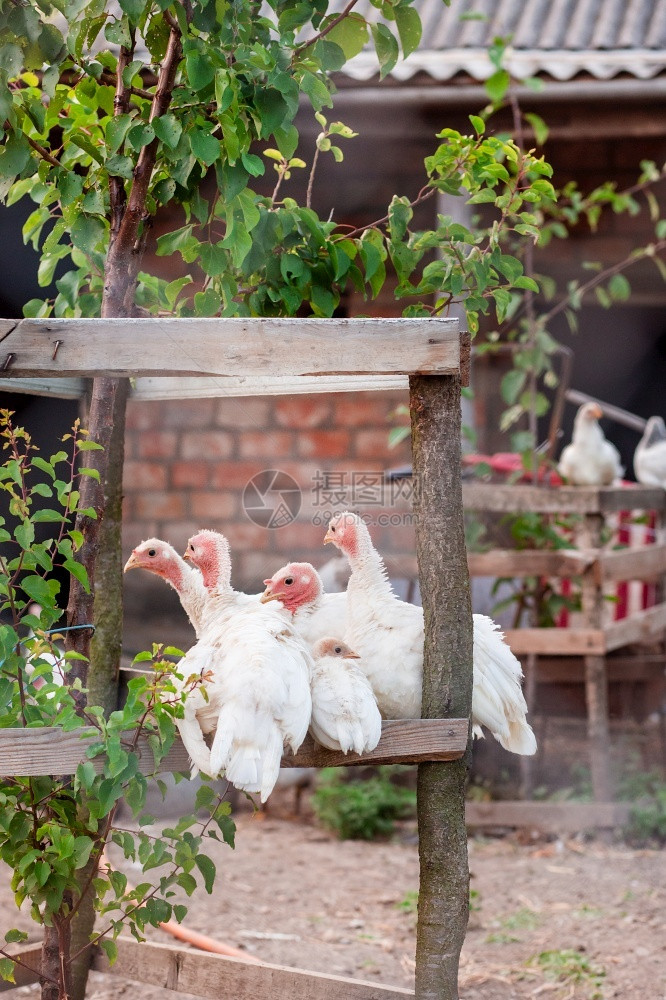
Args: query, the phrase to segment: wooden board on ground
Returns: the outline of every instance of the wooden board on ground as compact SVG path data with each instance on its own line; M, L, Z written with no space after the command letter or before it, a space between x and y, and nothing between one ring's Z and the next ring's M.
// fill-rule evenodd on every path
M94 969L175 991L208 998L230 997L234 1000L256 1000L263 997L272 1000L395 1000L414 996L414 991L265 963L250 963L239 959L193 951L176 946L145 942L140 944L130 938L118 938L118 959L112 967L105 956L97 952L93 962Z
M563 802L500 801L496 802L466 802L466 822L468 827L506 827L513 828L534 827L544 832L571 833L589 829L614 829L626 825L629 819L630 807L628 803L583 803Z
M132 318L124 319L46 319L0 320L0 377L63 376L180 376L291 377L327 375L454 374L461 368L461 342L456 319L314 319L254 318L204 319L197 318Z
M285 767L319 767L451 760L460 758L466 750L468 723L465 719L419 720L388 720L382 724L382 735L376 750L364 755L348 754L326 750L307 737L298 753L286 755L282 760ZM0 774L31 776L73 773L86 758L86 749L96 739L94 729L69 732L55 728L21 728L0 730ZM157 773L172 771L190 773L189 759L181 740L177 741L160 764ZM142 739L138 746L141 772L148 775L156 773L152 752L146 740ZM93 761L97 768L101 767L100 761Z

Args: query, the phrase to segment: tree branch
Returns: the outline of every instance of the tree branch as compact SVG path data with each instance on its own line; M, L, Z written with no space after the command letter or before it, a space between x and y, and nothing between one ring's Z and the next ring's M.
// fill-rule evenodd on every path
M296 48L292 57L292 64L295 57L301 54L301 52L308 48L324 37L345 18L356 4L359 0L350 0L343 11L329 23L325 29L323 29L310 39L304 42Z

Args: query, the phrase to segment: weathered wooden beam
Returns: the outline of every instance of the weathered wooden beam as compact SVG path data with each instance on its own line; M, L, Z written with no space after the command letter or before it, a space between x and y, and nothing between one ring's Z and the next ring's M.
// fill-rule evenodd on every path
M628 823L631 806L627 803L586 803L511 801L493 802L466 802L466 821L469 828L488 827L534 827L544 832L571 833L589 829L616 829Z
M467 483L462 486L465 508L501 513L556 512L576 514L613 513L625 510L666 510L666 491L659 487L648 487L637 484L619 487L563 487L550 488L527 485L511 485L476 483Z
M339 392L408 390L408 375L318 375L312 376L228 376L223 378L191 377L154 377L138 378L130 395L131 399L138 401L176 400L184 399L282 395Z
M174 991L209 998L227 997L234 1000L256 1000L261 997L276 1000L395 1000L414 996L414 991L267 963L258 964L224 956L193 951L176 946L145 942L140 944L130 938L120 937L117 942L118 960L110 967L106 957L98 952L93 961L93 969Z
M596 654L603 655L606 651L606 637L603 629L587 628L528 628L505 631L505 639L515 655L526 655L532 653L540 655L575 655Z
M471 714L473 637L469 580L464 535L464 519L461 482L460 412L460 378L455 375L429 378L418 376L410 377L410 403L414 473L418 486L415 503L417 555L425 624L422 715L429 718L453 715L466 718ZM415 985L417 1000L457 1000L459 959L468 921L469 873L464 808L464 794L470 753L450 764L424 763L418 767L417 792L420 875Z
M666 544L651 544L643 546L601 552L599 556L600 571L603 579L608 580L654 580L666 572Z
M86 394L88 384L85 378L6 378L0 384L0 391L66 399L80 399Z
M381 739L374 751L362 755L332 751L319 746L308 736L297 754L286 754L282 761L285 767L319 767L398 763L417 763L423 761L450 761L461 757L466 748L468 724L467 719L437 719L433 720L392 720L383 722ZM86 758L86 751L96 738L92 730L69 732L54 728L0 729L0 774L27 776L73 773ZM156 772L190 772L189 758L181 742L178 738L167 755L161 762ZM146 740L142 738L137 747L140 758L139 770L147 775L156 773L152 752ZM101 768L101 761L94 760L95 767Z
M570 577L579 576L592 565L596 557L596 553L588 552L572 549L552 551L536 550L496 550L480 553L468 553L468 565L471 576L514 577L538 576L542 575Z
M663 639L666 628L666 603L662 603L653 607L635 612L626 618L605 626L606 647L608 651L617 649L633 643L650 642Z
M223 380L227 376L393 375L413 372L450 374L459 372L461 355L457 321L445 319L315 319L251 318L208 319L194 318L113 318L105 319L26 319L19 321L0 320L0 377L57 376L215 376Z

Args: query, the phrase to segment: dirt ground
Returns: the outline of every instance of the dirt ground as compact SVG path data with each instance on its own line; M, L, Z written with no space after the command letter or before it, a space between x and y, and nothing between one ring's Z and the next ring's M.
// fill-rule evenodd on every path
M519 834L499 839L472 838L469 843L473 909L461 967L461 997L465 1000L510 1000L530 997L641 1000L666 1000L666 853L580 840L522 843ZM213 895L194 894L185 925L244 949L266 961L392 985L413 987L418 866L415 823L404 823L390 843L340 842L317 826L307 808L301 821L286 819L288 803L264 820L245 812L238 814L237 850L211 842L210 851L220 873ZM90 1000L159 1000L165 991L93 973L88 990ZM39 939L27 916L13 909L7 868L0 870L0 929L18 925ZM14 995L37 996L37 987L20 987ZM149 934L155 941L172 942L162 931ZM136 882L138 873L126 862L122 869Z

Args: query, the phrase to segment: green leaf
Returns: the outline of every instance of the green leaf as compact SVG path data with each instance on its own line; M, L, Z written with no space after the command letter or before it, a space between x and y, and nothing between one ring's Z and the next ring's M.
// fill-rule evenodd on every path
M48 582L40 577L31 575L25 578L21 582L21 586L24 592L34 601L43 606L51 606L53 599L52 589Z
M265 168L262 160L257 155L244 152L241 155L241 160L245 168L251 176L262 176L265 172Z
M282 93L276 89L268 87L260 89L256 92L255 101L261 120L261 138L267 138L277 129L288 126L289 107ZM320 82L314 74L307 73L303 76L309 78L312 89L320 92L323 87L326 97L322 103L330 103L330 96L324 84ZM316 102L303 81L302 87L314 103Z
M399 48L396 39L385 24L371 24L371 30L380 67L380 79L382 79L393 69L397 62L399 57Z
M76 447L78 451L82 452L87 451L100 450L104 450L104 447L100 444L94 441L87 439L78 439Z
M90 593L90 588L87 571L83 565L75 560L68 559L63 562L63 567L80 582L86 593Z
M540 116L534 113L525 113L524 117L531 125L538 145L543 145L547 139L549 130L546 124Z
M165 234L157 238L157 256L167 256L186 246L192 235L193 225L191 224L173 232Z
M484 120L480 117L476 115L470 115L469 118L471 123L476 131L477 135L482 135L485 131L485 124Z
M203 292L197 292L194 297L195 315L206 317L214 316L220 311L222 303L219 294L210 288Z
M212 860L204 854L198 854L195 858L195 862L203 877L206 891L210 894L212 891L216 875L216 869Z
M355 12L351 12L333 28L329 31L326 37L331 41L335 43L342 49L347 60L351 59L362 51L369 38L368 24L363 16Z
M119 176L129 180L133 179L134 166L133 162L129 156L123 156L116 154L109 157L106 161L106 170L113 176Z
M21 172L30 160L30 147L25 136L21 133L12 133L5 143L0 154L0 176L7 177L13 176Z
M15 964L13 960L9 958L0 958L0 978L5 981L13 983L15 982L14 973Z
M525 384L526 378L526 372L516 369L512 369L503 376L501 383L501 391L502 399L509 405L514 404L518 398Z
M490 98L495 104L500 103L506 95L510 84L510 77L508 72L503 69L497 69L485 82L484 87Z
M400 6L395 9L395 18L399 36L405 58L418 48L421 40L422 32L422 26L420 17L418 12L415 8L406 6Z
M174 114L169 113L153 119L151 123L155 134L165 145L171 149L175 149L182 135L182 127L179 121Z
M112 154L116 153L122 144L133 122L133 117L128 114L121 114L110 119L106 125L105 133L110 153Z
M25 932L14 928L5 933L5 943L21 943L29 939L29 935Z
M614 300L625 301L629 299L631 294L631 287L629 282L623 274L618 273L612 276L608 284L608 290L611 296Z
M29 549L33 543L35 534L33 525L29 520L15 527L14 536L19 545L24 549Z
M140 123L130 129L127 135L127 141L134 150L138 152L144 146L149 144L155 137L155 133L152 124Z
M206 131L194 129L189 135L191 148L195 156L209 166L219 159L221 147L219 140Z
M212 60L208 55L197 50L194 50L187 53L186 58L186 69L189 82L194 91L201 91L211 84L215 76L216 67Z
M74 223L71 229L72 241L75 247L88 254L99 248L106 236L106 228L104 222L98 217L81 214Z
M137 24L142 15L146 5L146 0L119 0L119 5L123 11L128 17L133 24Z
M106 955L110 965L114 964L117 958L117 953L118 951L116 942L109 939L103 939L98 942L100 947L102 948Z

